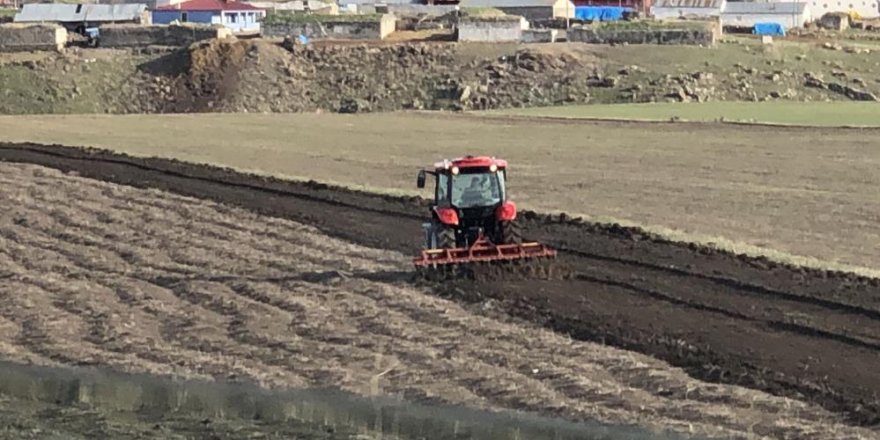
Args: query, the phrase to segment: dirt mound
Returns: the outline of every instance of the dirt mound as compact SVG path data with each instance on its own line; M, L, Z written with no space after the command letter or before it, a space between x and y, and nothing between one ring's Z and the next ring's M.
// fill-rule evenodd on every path
M578 273L576 279L564 280L449 284L437 289L439 294L468 301L491 302L495 310L509 313L583 340L596 341L652 354L684 368L692 376L722 383L742 385L816 403L847 414L853 421L870 426L880 420L880 381L874 372L880 343L880 281L848 274L791 267L710 249L659 240L633 228L608 228L558 216L524 215L524 234L560 249ZM374 195L316 184L295 183L240 174L233 171L167 160L130 158L106 153L33 146L9 146L0 150L2 159L39 163L101 179L138 186L155 187L244 207L260 213L306 222L332 236L359 244L413 254L417 250L423 204L417 200Z
M456 44L414 44L388 45L294 46L290 52L278 45L260 41L214 41L193 46L189 51L190 65L176 81L182 93L175 98L175 111L236 111L293 112L323 109L344 112L384 111L404 108L423 109L458 109L510 107L584 101L589 97L587 79L578 79L582 65L573 55L560 56L531 50L523 50L495 59L463 59ZM524 90L547 89L548 93L523 94Z

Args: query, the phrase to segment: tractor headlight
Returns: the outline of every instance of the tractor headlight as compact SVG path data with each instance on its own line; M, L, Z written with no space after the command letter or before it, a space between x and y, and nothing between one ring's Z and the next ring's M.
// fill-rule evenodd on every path
M451 169L451 173L454 175L458 175L459 173L459 168L457 166L453 166Z
M495 172L496 172L498 168L496 164L492 164L491 166L490 164L490 172L494 173Z

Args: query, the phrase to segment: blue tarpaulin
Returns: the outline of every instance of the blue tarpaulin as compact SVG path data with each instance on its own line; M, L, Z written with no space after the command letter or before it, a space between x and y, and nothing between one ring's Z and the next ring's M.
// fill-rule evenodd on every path
M579 6L575 8L575 18L579 20L598 21L614 21L621 20L625 12L633 10L630 8L624 7L602 6Z
M753 29L753 33L757 35L784 36L785 34L785 29L781 24L777 23L765 22L767 23L756 23Z

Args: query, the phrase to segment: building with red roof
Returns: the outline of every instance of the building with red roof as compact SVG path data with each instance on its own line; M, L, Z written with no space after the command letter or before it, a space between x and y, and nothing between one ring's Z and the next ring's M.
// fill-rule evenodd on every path
M157 24L168 24L175 21L182 22L223 25L234 32L260 32L260 20L265 16L265 10L236 0L190 0L179 3L170 4L156 8L152 12L152 23Z

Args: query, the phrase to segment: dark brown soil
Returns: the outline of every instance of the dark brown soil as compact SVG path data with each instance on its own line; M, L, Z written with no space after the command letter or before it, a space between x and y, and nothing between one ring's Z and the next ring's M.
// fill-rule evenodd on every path
M694 377L747 386L814 402L849 415L854 422L865 425L880 424L880 377L876 373L880 343L880 280L861 278L853 275L789 267L772 262L659 239L633 229L586 224L574 219L523 213L526 237L542 240L562 250L562 262L574 268L574 280L515 280L450 283L436 286L437 293L468 301L495 297L510 314L537 322L578 339L598 341L654 355L686 369ZM83 176L141 187L152 187L239 206L266 214L312 224L327 234L370 246L415 253L418 247L424 203L419 200L367 194L314 183L295 183L241 174L234 171L162 159L139 159L103 152L57 147L6 144L0 147L0 160L28 162L79 173Z

